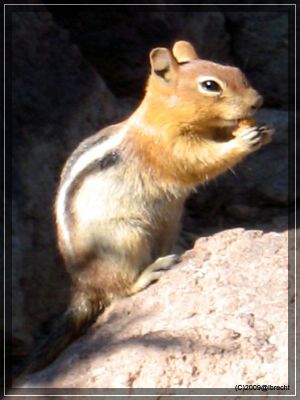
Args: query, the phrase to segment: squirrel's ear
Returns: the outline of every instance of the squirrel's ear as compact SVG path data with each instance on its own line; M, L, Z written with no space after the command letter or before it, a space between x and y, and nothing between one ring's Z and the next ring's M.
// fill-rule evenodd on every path
M156 48L151 50L150 55L150 61L152 70L152 74L156 75L158 77L168 83L176 79L175 78L177 73L178 65L171 52L166 48Z
M174 56L178 63L183 63L198 59L199 57L196 52L192 44L187 41L177 41L174 45L172 51Z

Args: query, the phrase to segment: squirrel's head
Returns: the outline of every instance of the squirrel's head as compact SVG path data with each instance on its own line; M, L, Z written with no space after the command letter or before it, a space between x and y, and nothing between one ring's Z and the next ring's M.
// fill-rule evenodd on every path
M192 45L185 41L179 41L174 44L172 52L166 48L155 48L150 52L151 74L149 78L147 89L147 98L154 106L157 99L158 115L162 107L161 112L165 113L167 108L172 116L180 123L198 123L206 126L219 127L231 126L236 124L237 120L251 116L261 106L263 99L251 86L240 69L200 59Z

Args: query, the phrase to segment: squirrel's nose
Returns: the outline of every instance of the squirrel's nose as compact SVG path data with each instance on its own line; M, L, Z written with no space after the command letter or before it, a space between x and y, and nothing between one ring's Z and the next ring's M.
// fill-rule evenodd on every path
M257 96L253 103L251 107L253 109L257 109L261 107L263 103L263 97L261 95L257 95Z

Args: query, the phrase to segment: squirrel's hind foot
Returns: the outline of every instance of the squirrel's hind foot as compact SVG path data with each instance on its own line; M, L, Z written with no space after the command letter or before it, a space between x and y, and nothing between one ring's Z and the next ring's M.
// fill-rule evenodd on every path
M180 262L181 259L179 255L175 254L174 254L158 258L155 262L151 264L143 271L134 284L131 288L130 294L133 294L139 292L158 280L163 274L163 273L174 265Z

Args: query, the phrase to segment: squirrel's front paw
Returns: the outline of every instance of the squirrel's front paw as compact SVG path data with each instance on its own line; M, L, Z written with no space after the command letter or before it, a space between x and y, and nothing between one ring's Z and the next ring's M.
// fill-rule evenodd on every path
M260 148L261 146L266 144L270 142L274 131L272 128L266 125L262 125L258 126L255 126L243 129L236 137L236 139L239 145L242 146L251 152L256 150Z

